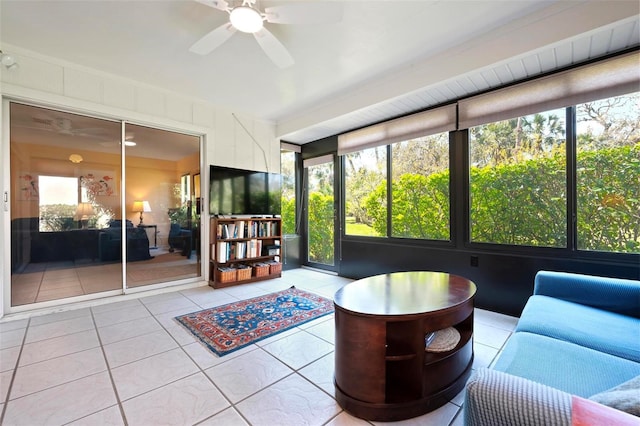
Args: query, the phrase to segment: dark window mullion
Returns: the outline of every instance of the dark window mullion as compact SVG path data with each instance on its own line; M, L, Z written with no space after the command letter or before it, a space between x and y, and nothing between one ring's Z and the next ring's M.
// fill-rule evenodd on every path
M567 200L567 247L569 251L577 251L577 181L576 158L577 146L576 123L576 106L566 108L566 188L567 192L566 196Z
M392 237L392 207L393 209L392 200L392 147L390 144L386 146L387 152L387 238Z
M461 130L450 133L451 155L450 168L450 175L453 178L450 181L451 198L452 202L451 209L452 213L451 228L451 240L458 249L463 249L470 241L470 192L469 187L470 183L469 158L469 147L468 130Z

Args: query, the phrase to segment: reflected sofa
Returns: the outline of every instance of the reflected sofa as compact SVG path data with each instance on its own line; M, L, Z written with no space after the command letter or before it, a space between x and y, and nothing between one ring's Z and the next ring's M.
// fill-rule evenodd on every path
M101 229L99 236L98 256L101 261L117 261L121 260L121 250L122 224L121 220L110 220L108 228ZM131 221L126 220L127 254L127 261L134 261L145 260L153 258L149 252L149 241L146 231L142 228L134 227Z
M30 217L13 219L11 223L12 253L12 272L20 270L30 263L73 261L84 259L96 260L98 253L98 239L99 229L71 229L53 232L39 232L39 218Z
M186 256L190 258L192 247L192 231L187 229L182 229L179 223L171 223L169 232L168 241L170 246L169 251L173 252L177 249L181 250L181 255Z
M600 277L559 272L541 271L535 276L534 293L527 302L514 332L508 340L491 369L480 369L474 372L466 387L464 407L464 424L468 426L532 425L561 426L584 424L640 425L640 394L640 281ZM580 423L586 417L588 423Z

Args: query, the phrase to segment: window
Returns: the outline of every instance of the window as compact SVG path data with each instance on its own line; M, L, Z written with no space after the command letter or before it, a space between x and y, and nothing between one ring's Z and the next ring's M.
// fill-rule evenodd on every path
M380 146L350 153L344 156L345 172L345 234L363 236L387 236L387 146Z
M181 176L180 191L180 199L182 205L186 204L188 200L189 202L191 199L190 176L191 175L187 174Z
M449 141L448 132L401 142L392 145L392 195L391 199L392 223L391 236L396 237L438 240L450 240L449 159Z
M74 177L50 176L41 176L38 176L38 188L32 188L32 190L37 191L39 196L39 231L44 232L61 231L76 228L77 224L74 219L79 201L79 189L78 178ZM36 183L32 180L25 183L32 187Z
M457 105L450 104L353 131L338 136L338 155L344 156L345 172L345 201L346 235L389 236L434 239L449 239L448 131L456 130ZM387 170L391 167L393 171L392 194L388 194ZM392 229L390 233L387 228L389 202L392 214ZM393 153L393 166L387 154L390 145ZM439 179L446 180L446 189L439 185ZM447 173L446 179L442 173Z
M469 128L470 170L470 234L472 242L545 247L567 247L566 199L565 109L549 111L491 123Z
M577 187L577 249L613 252L640 253L640 111L637 107L640 103L640 92L616 97L576 105L577 130L576 169Z
M294 151L283 150L281 152L281 166L282 188L282 202L281 206L282 228L282 234L296 234L296 159L297 153Z

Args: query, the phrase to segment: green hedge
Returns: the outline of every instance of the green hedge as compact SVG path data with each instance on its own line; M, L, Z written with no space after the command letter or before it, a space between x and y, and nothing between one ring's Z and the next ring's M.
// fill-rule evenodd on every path
M515 245L561 247L567 247L566 200L566 170L564 153L559 151L547 158L539 158L512 164L470 168L471 212L471 241ZM582 152L577 155L578 177L577 187L578 191L578 245L579 249L634 253L640 252L640 143L636 145ZM449 171L428 175L404 174L392 184L392 236L437 239L449 239ZM372 226L379 235L386 236L386 181L381 183L366 199L367 212L373 220Z

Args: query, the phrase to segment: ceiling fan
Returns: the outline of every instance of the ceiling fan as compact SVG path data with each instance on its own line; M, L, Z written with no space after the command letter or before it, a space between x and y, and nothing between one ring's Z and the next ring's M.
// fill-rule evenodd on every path
M194 53L202 55L207 55L226 41L237 31L253 34L256 40L265 53L278 67L283 69L293 65L294 59L282 43L268 30L264 26L264 22L275 24L311 24L337 22L341 17L341 11L336 3L327 2L321 3L311 3L307 2L293 3L270 7L266 7L262 13L256 5L257 0L242 0L241 5L233 7L225 0L195 0L198 2L219 10L229 13L229 22L222 25L207 34L191 46L189 50Z
M20 121L14 126L34 130L38 130L50 132L73 137L82 137L98 139L106 139L109 137L105 129L100 127L85 127L79 128L75 127L71 119L64 117L51 117L44 114L37 114L29 117L30 121Z

